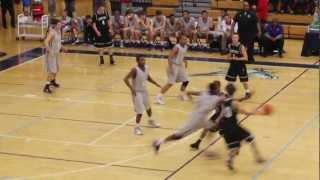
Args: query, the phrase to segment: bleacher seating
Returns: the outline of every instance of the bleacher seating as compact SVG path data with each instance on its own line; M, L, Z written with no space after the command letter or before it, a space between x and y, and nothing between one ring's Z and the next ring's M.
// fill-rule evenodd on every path
M286 38L296 38L300 39L304 37L305 32L307 31L307 27L312 21L312 16L302 15L280 14L269 13L268 20L270 22L273 18L277 18L282 25L283 23L284 29L284 33ZM221 0L211 0L212 10L208 11L210 17L213 17L213 20L216 21L217 17L221 15L221 10L228 10L228 12L232 17L236 14L238 10L242 9L243 5L243 1ZM147 9L147 16L151 16L155 15L156 10L161 10L164 15L168 16L175 13L175 8L179 5L180 1L178 0L153 0L152 2L153 6L148 8Z
M179 0L152 0L152 4L153 6L164 7L170 7L179 6L179 2L180 4Z
M175 9L174 11L174 8L164 7L148 7L147 10L147 15L149 16L153 16L155 15L157 10L161 10L162 13L166 16L168 16L174 13Z

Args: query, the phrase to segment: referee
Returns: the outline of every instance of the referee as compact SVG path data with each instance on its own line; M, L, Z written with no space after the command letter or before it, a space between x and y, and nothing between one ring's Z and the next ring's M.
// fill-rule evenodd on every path
M238 33L240 37L240 42L246 47L248 56L248 61L249 63L253 63L255 61L253 56L254 52L254 40L256 36L260 37L261 35L261 30L258 19L255 13L250 11L250 7L248 2L245 1L243 4L243 10L239 12L235 15L233 24L232 25L232 32L234 32L234 29L235 23L238 23Z

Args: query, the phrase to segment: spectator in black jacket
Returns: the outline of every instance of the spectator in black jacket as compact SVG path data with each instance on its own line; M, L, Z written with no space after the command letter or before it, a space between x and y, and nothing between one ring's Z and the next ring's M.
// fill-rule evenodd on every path
M15 27L15 16L14 5L14 1L12 0L0 0L1 4L2 21L4 29L5 28L7 28L6 17L6 15L7 11L8 11L11 17L11 25L14 29Z

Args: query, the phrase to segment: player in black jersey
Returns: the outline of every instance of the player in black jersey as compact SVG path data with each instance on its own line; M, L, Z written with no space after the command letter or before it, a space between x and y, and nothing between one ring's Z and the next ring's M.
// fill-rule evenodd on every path
M240 146L242 141L245 141L250 144L253 151L254 156L257 163L261 163L265 161L264 160L261 155L257 148L253 135L247 130L239 125L237 115L239 113L247 115L267 115L266 112L260 110L260 111L255 110L250 112L242 109L236 101L234 101L233 96L236 90L235 86L232 84L228 84L226 87L227 96L223 104L222 114L222 118L218 119L217 122L219 124L220 132L226 143L229 150L227 162L227 165L230 170L234 170L233 163L235 156L239 154Z
M229 68L227 74L225 78L229 83L232 83L236 81L237 77L238 76L243 85L245 89L245 98L243 98L243 100L247 99L251 97L251 93L248 86L248 76L247 72L246 63L248 59L246 48L239 41L239 35L237 34L233 34L232 37L232 42L229 47L230 53L228 60L230 60L230 63Z
M100 65L104 64L104 60L103 56L106 51L109 54L110 58L110 64L113 65L114 61L111 49L107 48L112 46L112 37L113 31L110 18L108 14L105 10L105 6L100 6L97 11L95 15L93 17L93 28L96 36L95 37L94 45L99 49L99 53L100 59L99 63Z

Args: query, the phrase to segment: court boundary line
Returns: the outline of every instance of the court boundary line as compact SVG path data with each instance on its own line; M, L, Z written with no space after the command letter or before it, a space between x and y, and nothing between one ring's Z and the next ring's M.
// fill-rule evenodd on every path
M89 171L103 168L107 168L112 167L113 164L122 164L128 162L148 156L155 153L153 151L152 149L151 151L144 153L140 155L137 155L127 159L111 162L104 165L100 165L91 167L78 169L66 171L59 172L55 173L51 173L40 175L25 177L17 177L10 180L16 180L33 179L37 179L47 177L52 177L63 176L68 174L72 174L76 173L85 172ZM166 150L170 149L175 146L183 143L194 136L195 135L191 135L185 138L180 141L173 143L168 146L163 148L162 151L166 151Z
M182 169L189 164L195 159L212 146L222 138L220 135L219 137L214 140L211 143L201 150L195 155L194 156L179 167L172 173L168 175L165 179L166 180L168 180L176 174ZM303 75L311 69L307 68L299 74L293 79L286 84L270 97L262 103L255 108L257 110L264 106L264 105L270 101L275 97L281 93L282 91L286 89L298 79ZM239 121L239 125L240 124L251 116L252 115L247 115ZM317 60L314 64L318 63L319 61Z
M300 68L304 68L319 69L319 66L315 65L314 63L310 64L289 63L285 62L267 61L255 61L254 63L250 63L250 65L256 65L273 66L291 68L289 67ZM190 61L202 62L221 63L229 63L225 58L213 57L204 57L186 56L185 58ZM148 54L134 53L114 52L114 56L127 57L135 57L139 55L148 58L167 59L169 55L153 54ZM99 54L95 51L85 50L81 50L71 49L65 54L81 54L92 55L96 55Z
M160 169L154 168L149 168L141 167L126 165L119 165L115 164L111 166L117 167L128 168L143 170L155 171L162 172L160 171L165 172L172 172L173 170Z
M281 146L279 150L273 154L271 158L265 163L264 164L252 177L252 180L256 180L265 172L271 167L273 162L277 160L292 144L296 142L296 140L302 136L306 129L310 128L317 119L318 117L319 119L319 113L318 113L310 120L306 122L305 122L303 126L297 129L291 137L289 137L289 141Z

